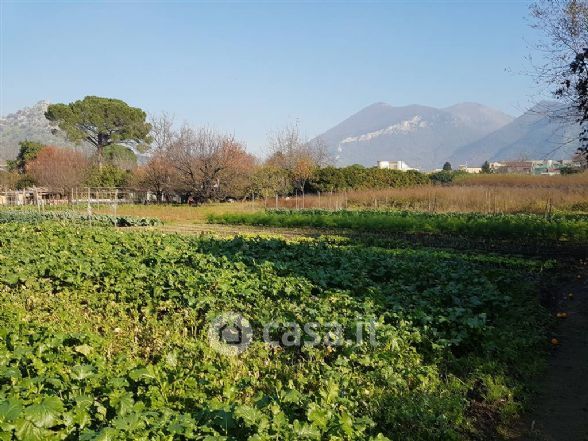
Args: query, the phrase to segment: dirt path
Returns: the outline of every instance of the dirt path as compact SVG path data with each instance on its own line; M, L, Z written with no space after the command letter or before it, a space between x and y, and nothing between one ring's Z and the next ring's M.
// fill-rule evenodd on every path
M340 233L340 231L334 231L320 230L309 228L286 228L239 225L232 225L197 223L191 224L165 224L155 228L156 230L169 233L196 234L210 233L222 235L251 234L272 234L289 237L314 237L326 234L333 234Z
M524 420L524 435L518 439L522 441L588 441L588 269L585 265L581 270L581 276L559 291L559 310L568 314L568 318L562 319L554 331L554 336L561 342L551 353L547 372L538 385L538 394L535 398L530 413ZM568 298L569 292L573 293L573 299Z

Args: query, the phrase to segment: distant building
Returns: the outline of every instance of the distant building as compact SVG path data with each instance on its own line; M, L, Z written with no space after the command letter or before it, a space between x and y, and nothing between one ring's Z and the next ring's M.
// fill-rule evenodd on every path
M579 167L580 164L571 160L530 160L528 161L510 161L494 162L490 164L491 169L496 173L513 174L546 175L554 175L561 174L561 169L567 167Z
M377 163L377 167L381 169L387 169L404 171L413 170L417 170L417 169L410 167L406 162L402 161L378 161Z
M458 171L463 171L467 173L473 173L473 174L477 173L481 173L482 170L481 167L469 167L466 165L460 165L458 169L460 170Z
M534 161L533 174L550 175L554 175L561 174L561 169L567 167L576 168L581 166L580 162L575 162L571 160L544 160L542 161Z
M504 161L502 162L494 162L490 164L491 168L495 173L504 174L532 174L533 166L533 161Z

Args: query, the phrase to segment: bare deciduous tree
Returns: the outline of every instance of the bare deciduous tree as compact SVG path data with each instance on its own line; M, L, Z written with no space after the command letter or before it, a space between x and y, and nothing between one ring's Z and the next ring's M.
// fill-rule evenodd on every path
M70 149L53 147L48 146L40 150L36 158L27 167L27 173L40 185L69 196L71 189L80 185L87 176L88 171L90 164L87 158L83 154L78 151Z
M281 168L287 171L291 179L294 188L303 192L306 184L318 167L328 165L329 159L328 151L325 143L321 139L307 140L302 137L298 125L291 125L275 133L271 136L269 141L270 153L267 163L269 165Z
M174 141L176 137L176 134L173 128L174 122L174 117L164 112L160 114L156 115L151 115L149 119L151 126L151 130L150 135L152 139L150 146L150 150L154 153L161 152L167 149Z
M170 162L177 172L186 189L199 201L204 201L212 199L219 199L239 193L239 185L245 187L248 185L239 183L252 168L254 164L254 158L246 152L242 145L235 140L233 136L220 134L208 128L194 129L184 126L167 152Z
M164 198L167 200L177 187L178 180L176 171L164 153L161 151L154 154L146 165L139 167L135 173L135 181L138 186L147 190L154 192L156 196L157 202L163 202Z
M19 175L17 173L2 171L0 171L0 191L2 191L16 188L17 183L19 179Z
M563 109L549 115L568 123L573 122L583 125L588 123L588 2L584 0L541 0L531 5L531 14L534 20L533 27L541 31L545 37L536 47L544 61L534 66L539 83L545 86L553 92L554 96L565 104ZM588 128L584 128L579 137L581 150L588 155Z

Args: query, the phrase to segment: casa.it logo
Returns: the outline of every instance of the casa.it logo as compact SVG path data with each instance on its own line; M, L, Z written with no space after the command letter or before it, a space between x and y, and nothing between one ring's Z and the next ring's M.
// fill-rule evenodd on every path
M248 320L239 314L234 312L225 312L214 319L210 324L208 331L208 337L211 347L221 354L231 356L236 356L244 352L252 341L253 335L253 330Z

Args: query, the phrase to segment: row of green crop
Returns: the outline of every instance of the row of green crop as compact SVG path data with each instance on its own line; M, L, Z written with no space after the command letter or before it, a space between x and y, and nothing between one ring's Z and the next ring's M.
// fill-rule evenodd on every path
M153 226L161 224L160 220L153 218L145 218L129 216L97 215L98 214L86 215L73 211L45 211L23 210L0 210L0 223L35 223L45 221L59 221L76 223L81 222L90 223L97 226L115 226L120 227L143 226Z
M516 410L524 383L539 362L545 314L536 301L536 286L542 267L525 261L422 250L391 250L318 240L289 241L258 238L223 239L138 232L44 222L37 225L0 223L0 439L34 440L65 439L96 440L162 439L187 440L448 440L478 437L472 400L482 401L485 413L511 412ZM377 345L350 340L339 346L274 347L260 340L264 322L340 323L347 334L358 320L374 319ZM237 311L251 321L256 338L239 358L218 354L208 343L208 323L221 312Z
M546 218L541 216L521 214L511 215L494 215L471 213L453 213L433 214L429 213L365 211L272 210L255 213L209 214L208 221L212 223L256 225L279 227L301 227L340 228L364 231L406 233L427 233L499 239L538 240L557 240L584 241L588 240L588 216L563 216Z

